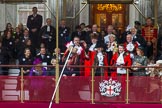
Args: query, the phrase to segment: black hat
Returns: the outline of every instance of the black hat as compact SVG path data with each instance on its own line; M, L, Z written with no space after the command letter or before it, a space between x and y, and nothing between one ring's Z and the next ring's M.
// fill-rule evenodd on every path
M140 25L142 24L138 21L133 22L136 24L134 25Z
M137 48L143 51L144 51L144 47L142 46L138 46Z
M74 28L77 29L81 29L80 25L78 25Z
M97 48L104 48L104 46L103 42L97 42L96 46L94 47Z

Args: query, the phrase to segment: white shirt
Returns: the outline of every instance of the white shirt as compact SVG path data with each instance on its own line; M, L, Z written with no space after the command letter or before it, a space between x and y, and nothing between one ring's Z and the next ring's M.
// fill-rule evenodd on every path
M109 35L108 35L104 37L104 42L106 45L109 41Z
M125 53L123 52L121 53L120 54L118 58L117 57L116 65L121 65L125 64L123 54Z
M89 51L94 51L95 49L96 43L95 43L91 45L89 49Z
M128 43L126 47L128 51L132 52L134 49L135 48L133 44L131 43L133 42L129 42L129 45Z
M47 26L47 32L50 32L50 26Z
M117 63L115 64L120 65L125 64L123 55L124 53L125 52L121 53L117 59ZM126 69L124 68L117 68L117 73L120 74L126 74Z
M72 41L65 46L68 48L71 46L74 46L75 47L73 48L77 48L77 54L80 55L83 49L81 46L75 46L74 45L74 43Z
M98 60L99 62L98 66L103 66L105 64L103 62L104 58L102 52L98 52L97 55Z
M113 42L112 42L110 46L106 51L109 52L114 50L115 46L113 46L117 43Z

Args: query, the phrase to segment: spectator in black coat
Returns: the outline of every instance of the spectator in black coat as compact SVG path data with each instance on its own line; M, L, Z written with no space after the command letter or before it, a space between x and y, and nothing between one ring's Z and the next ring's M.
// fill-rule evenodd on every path
M49 52L52 53L56 45L55 43L56 41L56 31L55 27L51 25L52 22L50 18L47 18L46 21L47 24L41 28L40 32L39 36L40 34L41 39L41 43L44 43L46 46Z
M43 20L42 16L38 14L37 13L38 9L37 11L37 7L33 7L32 12L33 10L33 14L28 16L27 22L27 26L29 30L29 34L30 34L33 45L35 48L39 48L40 42L39 32L41 28Z
M7 49L7 48L2 46L2 41L0 41L0 65L9 65L9 57L10 59L9 53ZM8 75L8 69L10 68L6 67L0 67L0 74L4 75Z
M66 48L66 45L69 40L70 34L70 28L66 26L66 21L63 19L62 19L60 24L59 31L59 47L61 50L61 52L65 52Z

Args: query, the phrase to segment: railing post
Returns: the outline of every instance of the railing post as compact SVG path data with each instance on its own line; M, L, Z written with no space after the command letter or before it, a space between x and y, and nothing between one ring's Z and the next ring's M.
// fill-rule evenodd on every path
M91 86L92 84L91 97L91 103L94 104L94 80L95 82L94 77L94 67L92 67L92 75L91 84L92 82Z
M127 67L126 78L126 104L129 104L129 72Z
M59 29L59 23L58 25L59 21L59 1L61 0L56 0L56 46L57 50L58 50L58 49L59 45L58 47L59 43L58 45L59 41L59 32L58 27ZM57 52L56 53L57 58L56 56L56 69L55 73L56 77L56 82L55 83L57 88L57 83L60 83L58 82L59 78L59 64L58 51ZM58 87L56 91L55 103L57 103L58 105L59 101L59 84Z
M55 84L59 83L58 82L59 76L59 64L57 62L56 65L55 77L56 81L55 79ZM59 102L59 85L56 92L55 103L58 104Z
M24 103L24 83L23 72L23 68L21 68L21 90L20 95L21 99L21 103Z
M160 92L160 102L162 105L162 87L161 87L162 83L162 76L160 79L160 89L161 89Z

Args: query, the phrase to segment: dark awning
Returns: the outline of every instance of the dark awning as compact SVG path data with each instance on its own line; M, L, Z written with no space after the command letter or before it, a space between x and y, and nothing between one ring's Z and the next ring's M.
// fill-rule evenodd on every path
M12 4L12 3L16 4L25 3L42 3L47 1L45 0L0 0L0 3L8 4Z
M134 0L88 0L86 1L90 4L132 4Z

